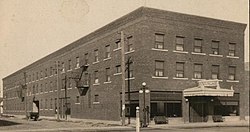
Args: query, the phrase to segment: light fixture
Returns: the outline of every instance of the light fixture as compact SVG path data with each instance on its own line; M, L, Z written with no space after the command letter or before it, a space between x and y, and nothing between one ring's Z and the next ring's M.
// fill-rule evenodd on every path
M146 82L143 82L142 85L144 88L146 86Z

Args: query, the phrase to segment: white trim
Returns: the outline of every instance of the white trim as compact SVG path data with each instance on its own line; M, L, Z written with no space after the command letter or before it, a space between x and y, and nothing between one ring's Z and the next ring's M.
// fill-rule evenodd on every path
M92 85L96 86L100 85L100 83L95 83Z
M92 64L96 64L100 62L99 60L97 61L92 63Z
M104 82L104 84L108 84L112 82L110 81L108 82Z
M239 80L226 80L226 82L239 82Z
M60 90L62 91L66 89L64 89L64 88Z
M79 67L75 67L75 69L79 69L81 67L77 66Z
M121 47L117 48L112 51L116 51L121 50Z
M173 77L173 79L178 80L188 80L188 78L183 78Z
M168 79L168 77L164 76L162 77L152 76L152 78L159 79Z
M80 103L76 103L74 104L80 105Z
M191 54L196 55L206 55L206 53L203 53L191 52Z
M239 59L239 57L235 56L225 56L228 58Z
M52 91L54 90L50 91L48 92L54 92Z
M136 50L132 50L124 53L126 54L124 55L132 53Z
M209 55L209 56L218 57L223 57L223 55L210 54Z
M178 51L174 50L173 52L178 53L188 54L188 52L186 51Z
M161 49L153 48L150 50L156 51L160 51L167 52L169 50L165 49Z
M106 61L111 59L111 57L110 57L103 59L103 61Z
M72 88L72 87L68 87L67 90L73 89Z
M100 104L100 102L93 102L93 104Z
M66 71L68 72L73 71L71 70L73 69L69 69L69 70Z
M192 78L192 80L206 80L204 79L200 79Z
M134 80L136 78L134 77L130 78L125 78L125 80Z
M116 74L112 74L115 75L121 75L123 73L114 73Z

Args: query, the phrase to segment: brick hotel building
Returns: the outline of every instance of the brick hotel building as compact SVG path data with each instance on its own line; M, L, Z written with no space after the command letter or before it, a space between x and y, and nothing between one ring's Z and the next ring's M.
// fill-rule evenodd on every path
M172 121L197 122L204 122L208 121L209 115L222 115L227 119L231 119L235 120L244 119L247 110L246 101L247 95L244 94L244 32L246 24L172 12L144 7L141 7L80 39L37 61L19 70L3 79L3 93L4 97L3 104L5 114L12 114L25 115L25 102L27 105L27 112L32 106L32 100L39 100L39 112L40 116L55 116L55 112L57 108L57 97L59 93L59 106L58 110L61 118L64 118L65 112L72 118L76 118L110 120L121 120L121 86L122 82L121 67L121 36L119 32L123 31L125 35L125 60L131 59L129 74L126 73L126 115L135 116L135 106L143 107L143 101L145 98L145 104L149 109L150 117L152 118L157 115L164 115ZM142 82L146 82L146 88L151 91L144 97L138 92L142 87ZM85 93L81 95L76 84L84 85ZM76 83L75 78L81 76L80 83ZM84 65L89 67L85 71L80 67ZM130 98L128 102L128 86L130 93ZM23 89L24 85L28 89Z

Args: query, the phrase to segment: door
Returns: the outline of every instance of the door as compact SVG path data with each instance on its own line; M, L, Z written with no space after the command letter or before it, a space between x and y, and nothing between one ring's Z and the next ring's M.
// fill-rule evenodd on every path
M189 118L190 122L206 122L207 120L207 104L205 103L190 103L189 112Z

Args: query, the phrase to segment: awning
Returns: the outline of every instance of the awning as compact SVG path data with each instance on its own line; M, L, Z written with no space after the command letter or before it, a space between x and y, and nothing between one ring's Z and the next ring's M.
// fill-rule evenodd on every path
M234 95L234 91L232 87L230 88L232 89L226 89L220 88L219 83L219 81L217 80L200 80L202 81L198 81L198 87L189 88L184 90L183 93L184 97L199 96L232 96Z

